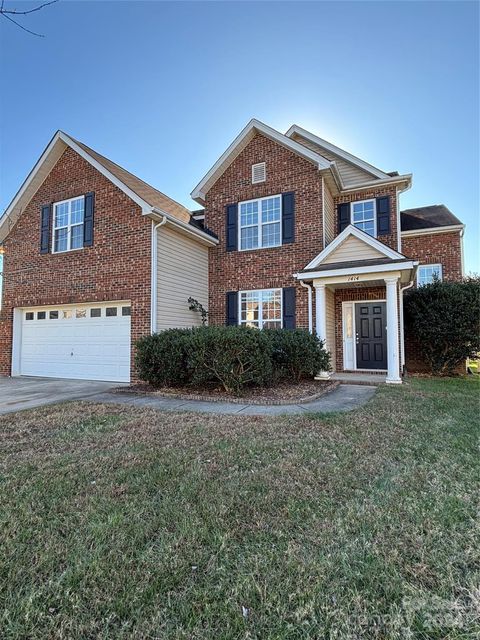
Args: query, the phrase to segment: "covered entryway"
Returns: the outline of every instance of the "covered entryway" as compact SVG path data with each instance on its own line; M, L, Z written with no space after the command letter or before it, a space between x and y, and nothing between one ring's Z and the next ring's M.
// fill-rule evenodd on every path
M126 382L130 382L131 320L131 307L129 302L104 302L100 303L50 306L15 309L14 318L14 347L12 375L32 376Z
M365 372L386 374L385 382L393 384L401 383L401 375L404 362L403 337L403 290L413 282L417 263L411 260L364 232L350 225L295 277L315 289L315 327L317 335L324 341L331 355L332 369L337 372ZM311 293L309 313L313 315L313 302ZM319 372L319 377L328 377L330 372Z

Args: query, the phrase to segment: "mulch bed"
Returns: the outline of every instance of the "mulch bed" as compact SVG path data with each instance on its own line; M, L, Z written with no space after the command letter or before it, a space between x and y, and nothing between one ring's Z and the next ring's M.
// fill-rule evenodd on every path
M336 381L325 381L305 380L295 384L284 382L273 387L248 389L241 395L230 395L222 389L210 389L190 387L173 388L169 387L157 388L145 383L134 384L128 387L119 387L112 391L119 393L129 393L133 394L174 398L201 401L257 404L268 405L282 405L309 402L317 399L323 395L334 390L340 383Z

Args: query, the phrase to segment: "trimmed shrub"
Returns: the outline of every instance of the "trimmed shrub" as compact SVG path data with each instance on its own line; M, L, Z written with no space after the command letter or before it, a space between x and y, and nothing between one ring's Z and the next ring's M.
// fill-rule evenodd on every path
M247 386L267 386L281 380L289 380L297 382L303 377L315 375L319 370L329 370L329 356L318 339L304 330L261 330L245 327L211 326L180 330L172 329L143 338L137 342L136 364L140 378L155 386L181 386L189 384L200 386L220 386L230 393L238 393Z
M297 329L293 330L283 329L268 329L263 332L272 344L272 361L275 378L279 380L292 380L298 383L302 378L314 376L321 371L330 371L330 354L325 350L323 342L314 335L305 330Z
M163 332L143 337L136 344L136 366L140 378L155 386L180 386L188 383L191 375L188 369L188 358L191 351L191 329L170 329Z
M243 387L252 385L265 386L272 382L272 367L270 345L264 334L256 329L245 327L234 327L212 326L192 330L189 364L192 373L191 382L195 385L220 384L228 393L238 393Z
M459 365L467 359L476 357L480 350L480 278L467 278L462 282L444 282L436 281L408 292L404 301L406 329L416 340L423 357L431 372L437 375L451 375Z

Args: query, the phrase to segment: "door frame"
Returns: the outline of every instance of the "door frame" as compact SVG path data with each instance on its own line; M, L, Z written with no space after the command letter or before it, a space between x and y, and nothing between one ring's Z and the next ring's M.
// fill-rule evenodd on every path
M377 299L373 300L365 300L343 301L342 304L342 352L343 370L350 370L368 372L386 372L388 369L357 369L356 345L355 338L356 334L355 311L355 304L377 303L381 302L386 303L386 299ZM349 306L351 308L352 318L352 359L347 362L347 354L348 346L346 342L346 310ZM388 361L388 340L386 345L387 355L387 363ZM349 366L350 362L353 366Z

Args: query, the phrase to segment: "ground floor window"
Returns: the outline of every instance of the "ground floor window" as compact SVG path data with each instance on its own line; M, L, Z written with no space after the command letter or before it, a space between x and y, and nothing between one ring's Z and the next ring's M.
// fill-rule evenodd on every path
M252 327L261 328L282 328L282 289L269 289L267 290L262 290L244 291L240 292L240 324Z
M421 265L418 267L417 278L417 283L419 287L424 285L431 284L434 280L436 278L441 281L442 279L442 264L431 264L429 265Z

